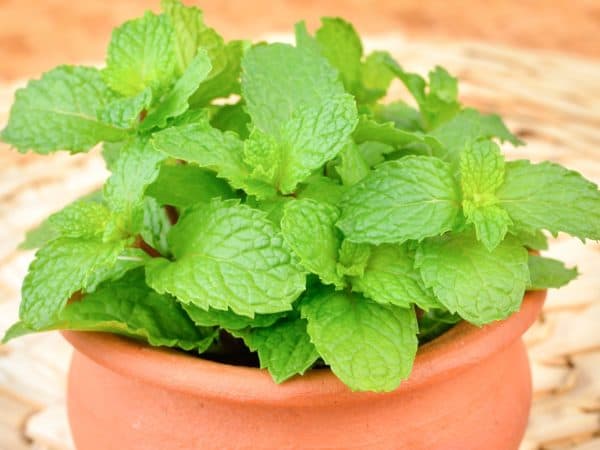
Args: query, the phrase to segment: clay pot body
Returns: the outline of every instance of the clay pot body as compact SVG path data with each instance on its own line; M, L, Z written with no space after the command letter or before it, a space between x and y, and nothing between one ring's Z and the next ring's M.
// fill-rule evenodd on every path
M531 403L531 385L529 364L521 336L537 318L545 296L544 292L527 293L520 311L506 320L481 328L462 323L440 337L420 348L411 377L394 392L381 394L351 392L328 370L316 370L276 386L266 372L253 368L229 366L171 351L152 348L111 335L95 333L64 332L75 348L69 379L68 399L69 417L77 450L308 449L517 450L524 433Z

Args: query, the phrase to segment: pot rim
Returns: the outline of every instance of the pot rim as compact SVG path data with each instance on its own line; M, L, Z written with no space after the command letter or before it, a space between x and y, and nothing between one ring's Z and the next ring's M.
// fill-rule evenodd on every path
M419 348L410 378L401 383L398 389L389 393L353 392L346 386L328 369L314 369L301 376L297 376L279 385L275 384L265 369L229 365L207 360L170 349L151 347L146 344L108 333L67 331L61 332L77 351L101 366L125 377L189 395L233 403L246 402L269 405L323 405L342 402L371 401L379 398L400 395L418 390L463 371L507 347L519 338L534 323L540 312L546 296L546 291L532 291L526 293L520 310L506 319L479 328L466 322L461 322L439 337Z

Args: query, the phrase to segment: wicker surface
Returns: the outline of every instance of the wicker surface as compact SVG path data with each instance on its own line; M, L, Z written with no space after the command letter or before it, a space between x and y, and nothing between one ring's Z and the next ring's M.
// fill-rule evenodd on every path
M526 148L506 149L510 158L552 159L580 171L590 178L600 182L600 68L600 63L554 54L539 53L474 43L407 42L397 35L371 39L370 46L391 49L408 69L424 72L435 64L442 64L460 77L464 102L505 115L510 127L530 143ZM567 288L549 294L544 315L526 336L533 367L535 398L529 426L522 449L572 449L585 450L600 449L600 350L600 244L585 244L559 236L548 254L578 265L583 275ZM0 334L14 321L17 313L20 282L32 257L32 252L18 252L13 249L24 235L25 230L35 225L44 217L83 193L91 191L103 182L106 174L97 152L73 157L61 154L48 157L22 156L1 147L0 156L0 276ZM56 333L22 338L0 348L0 450L49 449L71 449L64 405L65 376L70 350ZM16 85L0 86L0 123L4 121ZM405 92L397 85L393 96L404 96Z

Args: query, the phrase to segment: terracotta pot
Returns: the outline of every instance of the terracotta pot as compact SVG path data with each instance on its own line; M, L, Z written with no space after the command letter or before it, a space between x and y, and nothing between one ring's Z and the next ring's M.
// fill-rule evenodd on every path
M525 430L531 401L530 368L521 336L535 320L543 304L545 292L527 293L520 312L503 321L481 328L462 323L439 338L423 346L419 351L411 377L394 392L382 394L350 392L329 370L318 370L276 386L267 373L253 368L229 366L171 351L155 349L107 334L68 332L63 333L75 348L69 379L68 398L69 417L77 450L301 449L511 450L517 448Z

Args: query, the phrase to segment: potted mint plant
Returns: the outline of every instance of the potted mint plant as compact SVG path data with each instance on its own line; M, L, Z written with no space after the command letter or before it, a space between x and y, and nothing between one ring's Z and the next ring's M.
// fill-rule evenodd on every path
M20 319L6 334L5 341L33 332L62 329L75 348L69 383L69 415L78 449L311 448L516 449L525 427L530 403L529 365L520 336L537 317L547 288L564 286L577 272L536 253L547 246L545 233L565 232L581 239L600 239L600 195L597 186L577 173L550 162L506 161L497 141L522 145L497 116L484 114L459 104L457 79L438 66L425 77L405 71L386 51L365 55L354 27L340 19L325 19L313 36L301 22L296 28L296 45L226 41L204 22L200 10L165 0L160 15L149 12L115 29L104 68L59 66L18 91L1 139L21 151L84 153L99 143L111 174L102 188L49 217L22 245L39 249L23 283ZM404 83L415 103L381 101L394 80Z

